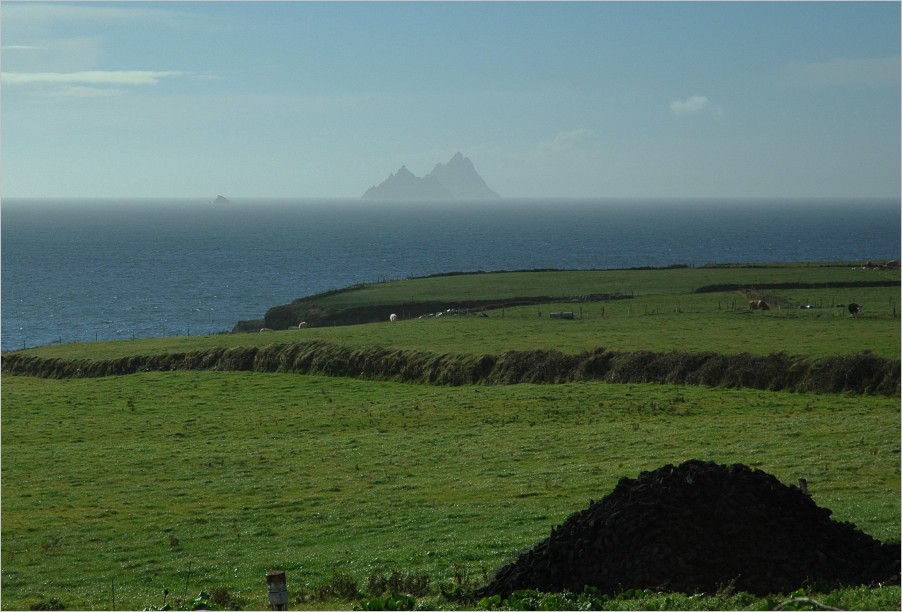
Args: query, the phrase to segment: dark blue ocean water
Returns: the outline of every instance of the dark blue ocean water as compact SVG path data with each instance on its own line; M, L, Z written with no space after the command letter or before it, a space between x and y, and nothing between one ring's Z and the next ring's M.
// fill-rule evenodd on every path
M268 308L310 294L364 282L399 279L453 271L485 271L545 268L598 269L716 263L898 259L900 255L900 200L825 201L509 201L456 204L389 204L355 201L250 201L216 205L195 201L4 201L0 210L2 237L2 349L7 350L56 342L211 333L230 330L239 319L260 319Z

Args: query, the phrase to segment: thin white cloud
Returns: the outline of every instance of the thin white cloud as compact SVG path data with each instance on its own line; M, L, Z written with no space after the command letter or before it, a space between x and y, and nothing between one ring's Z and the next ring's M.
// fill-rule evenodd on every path
M108 97L122 94L124 91L120 89L91 87L85 86L70 86L48 94L48 97L61 97L84 98Z
M700 112L710 105L710 100L705 96L695 95L683 101L678 100L671 103L670 106L670 110L676 115L694 114Z
M553 155L568 151L586 149L592 146L596 139L596 134L591 130L584 128L579 128L572 130L558 133L550 139L540 143L537 148L539 154L546 156Z
M71 72L95 69L104 55L102 49L102 40L95 36L58 36L54 37L40 36L24 36L14 44L13 40L6 40L2 48L4 70L10 72Z
M723 111L720 106L712 104L710 100L707 96L699 95L694 95L684 100L679 100L673 101L670 105L670 110L674 115L679 116L694 115L705 112L709 112L718 115L722 115Z
M39 3L35 2L18 2L14 3L3 3L1 14L7 25L12 24L18 27L45 27L51 24L63 22L69 24L76 22L125 22L156 23L173 26L182 26L186 19L196 19L189 13L170 10L130 6L126 3L115 5L85 5L62 2Z
M823 62L793 62L785 66L782 77L792 85L808 87L878 87L889 86L898 87L900 82L900 57L890 57L856 59L836 58Z
M165 78L185 75L186 73L178 71L82 71L65 73L51 72L5 72L0 75L0 80L8 84L55 84L114 85L155 85Z

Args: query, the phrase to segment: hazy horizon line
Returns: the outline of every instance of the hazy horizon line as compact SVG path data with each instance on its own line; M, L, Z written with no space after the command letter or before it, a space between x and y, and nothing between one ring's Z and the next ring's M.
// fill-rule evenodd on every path
M826 196L738 196L734 195L714 196L538 196L520 197L514 196L480 199L393 199L377 200L358 197L264 196L225 196L228 202L216 201L216 197L188 196L5 196L0 199L0 207L27 204L43 205L55 203L88 204L105 204L130 202L150 204L183 203L214 205L221 209L247 204L272 203L297 203L301 204L322 203L358 204L368 207L391 206L419 206L424 207L473 204L496 205L562 202L577 203L661 203L665 202L682 203L753 202L822 202L847 203L856 201L865 202L885 202L902 203L902 194L884 196L870 195Z

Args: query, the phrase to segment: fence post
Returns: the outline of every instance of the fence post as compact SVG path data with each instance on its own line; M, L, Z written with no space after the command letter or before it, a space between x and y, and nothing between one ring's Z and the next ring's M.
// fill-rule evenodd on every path
M287 610L288 598L285 571L269 571L266 576L268 587L268 597L273 610Z

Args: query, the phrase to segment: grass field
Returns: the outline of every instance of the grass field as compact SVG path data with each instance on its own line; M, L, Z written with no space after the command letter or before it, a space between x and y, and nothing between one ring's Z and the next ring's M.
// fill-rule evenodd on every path
M141 375L88 380L3 379L3 608L17 609L54 598L71 608L107 608L114 585L119 608L139 608L155 603L164 587L176 592L224 587L256 609L266 604L262 581L267 569L285 568L296 596L345 573L364 584L369 576L394 570L426 574L436 583L453 583L455 571L481 575L548 535L550 528L611 490L619 477L691 458L743 463L769 471L788 483L806 476L816 501L880 539L896 539L899 531L899 409L897 399L775 394L673 387L590 384L539 386L441 388L288 375L202 372Z
M430 277L365 285L350 291L336 292L315 301L322 306L336 308L378 304L398 304L408 302L452 301L541 296L568 298L593 294L626 294L635 296L688 294L702 287L721 284L806 283L834 283L900 279L899 268L872 269L846 264L780 264L763 267L716 267L632 270L598 270L488 273Z
M611 491L619 478L692 458L750 465L770 472L789 485L807 477L815 501L879 539L898 541L900 529L900 398L595 383L442 387L284 374L199 372L142 373L110 378L55 380L2 375L2 608L135 609L161 605L165 588L173 600L212 590L227 607L267 608L265 572L285 569L293 608L347 609L373 595L367 585L395 572L425 586L417 597L424 608L474 607L439 595L467 588L547 535L552 527ZM856 320L827 303L849 300L846 290L794 290L778 298L822 306L811 310L734 311L725 305L738 294L680 294L669 287L696 287L689 269L677 271L666 291L632 288L647 297L608 303L544 305L541 319L533 307L510 308L486 318L458 317L279 332L41 347L35 354L92 359L282 341L300 335L356 346L382 345L442 352L480 353L545 347L574 352L594 347L769 352L778 350L815 357L868 350L894 359L899 357L898 288L854 289L866 312ZM702 598L639 592L606 602L609 609L769 609L779 600L724 594ZM833 606L860 609L900 609L897 586L817 594ZM584 307L582 320L549 320L546 312Z
M528 350L540 347L574 353L601 347L620 351L639 350L768 354L778 352L811 357L853 354L866 351L888 358L900 357L899 287L771 290L767 294L787 306L776 306L768 312L749 312L744 296L738 292L691 294L651 294L628 300L580 303L564 302L490 310L487 317L464 316L403 320L392 326L388 321L358 325L296 329L264 333L245 333L169 338L152 338L78 344L50 345L24 351L47 357L101 359L207 349L213 347L262 346L317 338L352 347L380 346L445 353L498 354L508 350ZM853 319L842 305L854 301L866 305L863 315ZM575 320L552 320L548 314L558 311L574 311ZM817 307L803 310L798 305L812 304ZM375 287L389 289L392 282ZM516 276L503 274L482 276Z

